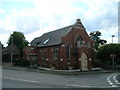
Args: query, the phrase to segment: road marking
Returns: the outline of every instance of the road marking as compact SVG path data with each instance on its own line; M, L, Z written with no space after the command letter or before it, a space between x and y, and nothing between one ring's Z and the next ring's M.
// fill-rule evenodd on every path
M111 77L115 74L110 75L107 79L109 81L110 81L110 77Z
M77 87L90 87L92 86L88 86L82 85L83 86L79 85L72 85L70 86Z
M29 80L19 79L17 80L22 81L29 82Z
M72 84L68 84L65 86L77 87L90 87L92 86L80 85L76 85Z
M108 84L113 85L113 83L111 82Z
M2 78L14 80L18 80L19 79L7 77L4 77Z
M113 77L114 81L117 82L119 81L115 78L119 75L118 74L114 76Z
M28 82L35 83L40 83L42 82L34 81L30 81Z
M112 86L92 86L80 85L68 84L65 86L70 87L74 87L78 88L76 87L81 88L79 87L84 88L94 88L92 87L97 88L108 88Z
M113 85L111 86L113 87L117 87L119 86Z
M35 83L41 83L41 82L28 80L20 79L17 80L28 82Z
M116 79L119 74L120 76L120 73L118 74L113 77L116 83L119 84L120 84L117 79Z
M113 74L108 77L107 78L108 83L112 86L113 86L113 84L110 79L114 74Z
M114 82L118 84L120 84L116 78L119 74L113 74L108 77L107 78L108 83L113 87L119 87L115 85L114 85L112 81L111 82L110 78L113 78Z
M21 81L33 83L42 83L38 81L25 80L26 79L19 79L8 77L4 77L2 78L8 79Z

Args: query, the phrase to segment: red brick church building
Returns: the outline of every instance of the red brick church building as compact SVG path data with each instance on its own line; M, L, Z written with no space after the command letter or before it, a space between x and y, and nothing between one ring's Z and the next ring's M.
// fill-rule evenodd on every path
M93 50L92 51L93 45L93 41L92 41L87 33L85 28L81 22L81 20L79 19L77 19L75 24L65 27L49 32L44 34L40 37L35 38L31 43L31 46L26 47L24 51L25 55L24 57L27 59L29 59L34 62L39 64L40 67L44 67L58 69L74 69L87 70L91 70L92 66L91 65L93 58L92 54Z

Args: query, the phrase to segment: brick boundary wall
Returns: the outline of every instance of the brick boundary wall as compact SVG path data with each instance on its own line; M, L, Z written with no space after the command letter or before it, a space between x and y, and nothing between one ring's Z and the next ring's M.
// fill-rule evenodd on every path
M2 63L2 66L13 66L15 64L11 63Z

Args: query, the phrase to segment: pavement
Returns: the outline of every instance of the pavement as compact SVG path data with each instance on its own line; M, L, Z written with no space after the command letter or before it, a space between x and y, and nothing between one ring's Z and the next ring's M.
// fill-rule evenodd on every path
M37 72L44 73L58 74L63 75L77 75L90 74L97 74L108 73L112 73L116 72L117 74L118 70L106 70L99 68L92 68L92 70L88 71L80 71L80 69L74 70L54 70L49 68L37 67L39 68L25 67L20 66L22 67L18 66L2 66L2 69L6 69L17 70L22 71L20 70L25 71Z

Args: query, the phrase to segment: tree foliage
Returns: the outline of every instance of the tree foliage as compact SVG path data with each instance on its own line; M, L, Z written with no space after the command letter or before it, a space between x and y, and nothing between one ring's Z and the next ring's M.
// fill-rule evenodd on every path
M94 43L94 49L96 49L97 50L99 46L104 44L108 42L107 41L102 39L100 39L101 34L102 36L101 32L97 31L93 31L95 32L92 32L89 34L92 39L93 39Z
M23 48L28 45L28 41L25 39L24 34L20 32L14 31L13 34L11 34L8 40L8 45L10 45L11 43L15 44L20 50L22 54L22 52Z
M113 62L112 61L110 57L110 54L116 54L116 58L115 58L117 65L119 63L120 65L120 44L108 44L100 46L97 53L97 57L100 58L102 63L107 65L108 62L109 64Z

